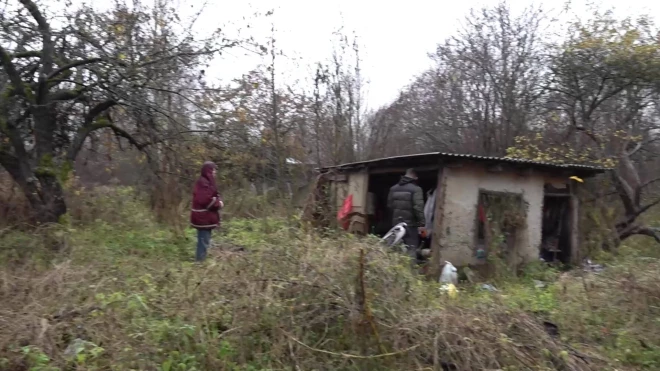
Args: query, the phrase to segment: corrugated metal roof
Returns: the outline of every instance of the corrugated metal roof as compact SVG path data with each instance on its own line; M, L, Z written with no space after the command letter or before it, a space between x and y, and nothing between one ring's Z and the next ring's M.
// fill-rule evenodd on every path
M332 169L347 169L356 167L369 166L373 167L381 165L385 165L391 162L396 162L421 161L435 158L440 159L458 159L469 160L479 162L490 162L526 165L533 167L551 169L558 169L580 171L587 173L600 173L611 170L607 168L580 164L568 164L554 163L507 157L479 156L478 155L438 152L425 153L381 158L372 160L349 163L318 169L316 170L325 171ZM413 163L408 166L415 166Z

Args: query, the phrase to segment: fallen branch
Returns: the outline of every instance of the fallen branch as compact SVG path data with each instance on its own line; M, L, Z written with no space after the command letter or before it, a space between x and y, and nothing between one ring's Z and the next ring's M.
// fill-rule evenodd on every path
M67 312L61 314L55 315L52 317L53 321L57 321L60 322L69 318L77 317L80 316L84 316L98 310L104 309L99 306L93 306L88 308L82 309L77 309Z
M418 348L421 344L417 344L408 348L399 351L368 356L363 356L351 354L343 353L339 353L325 350L314 348L302 342L291 335L282 329L280 329L285 335L298 344L312 351L325 354L347 358L356 359L374 359L388 357L403 354Z
M264 279L257 279L256 282L269 282L267 283L276 282L285 283L293 285L306 286L316 288L322 290L327 291L334 295L338 298L344 297L334 290L321 286L317 284L306 282L298 282L284 279L272 278L266 278Z

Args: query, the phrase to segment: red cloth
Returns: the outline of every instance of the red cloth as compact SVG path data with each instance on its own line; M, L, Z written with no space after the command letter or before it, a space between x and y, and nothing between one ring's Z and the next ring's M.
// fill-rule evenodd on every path
M350 220L349 220L348 216L352 210L352 205L353 195L349 193L349 195L344 201L342 206L338 212L337 217L338 221L342 222L342 226L344 230L347 230L350 224Z
M201 175L194 185L192 201L192 205L190 219L191 226L197 229L208 230L215 229L220 223L220 210L222 207L222 198L219 193L213 175L213 171L217 166L211 162L207 162L202 166Z

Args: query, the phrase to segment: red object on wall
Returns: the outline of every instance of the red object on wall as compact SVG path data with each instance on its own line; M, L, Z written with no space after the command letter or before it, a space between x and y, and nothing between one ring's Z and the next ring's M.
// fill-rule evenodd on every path
M485 223L486 219L486 216L485 211L483 205L484 204L479 204L479 210L478 208L479 214L479 220L483 223Z
M337 217L337 221L343 222L342 226L344 230L347 230L350 224L350 220L349 220L348 216L352 210L353 195L349 194L347 198L344 201L342 206L338 212Z

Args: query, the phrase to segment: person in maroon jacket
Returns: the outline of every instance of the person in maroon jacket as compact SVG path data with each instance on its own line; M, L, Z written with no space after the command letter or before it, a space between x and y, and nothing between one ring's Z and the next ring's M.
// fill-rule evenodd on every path
M198 237L196 253L196 261L200 262L205 259L210 242L211 234L212 230L218 227L220 223L220 211L224 206L223 201L217 189L215 178L217 167L215 163L209 161L204 163L201 170L201 175L195 184L193 192L190 222L192 227L198 230Z

